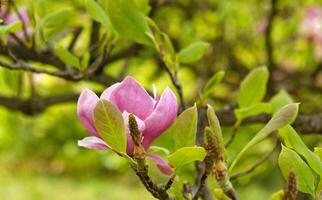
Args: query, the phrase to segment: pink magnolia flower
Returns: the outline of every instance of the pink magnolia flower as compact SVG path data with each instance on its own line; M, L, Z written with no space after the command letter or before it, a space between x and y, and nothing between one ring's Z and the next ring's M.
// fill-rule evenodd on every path
M305 11L304 17L301 23L300 30L303 35L310 41L317 42L322 42L322 7L313 6L308 8Z
M122 82L114 84L105 90L102 94L100 98L114 103L123 114L127 136L127 154L132 155L133 153L134 145L129 132L128 123L128 118L130 113L134 115L138 124L139 129L142 133L143 139L142 143L144 148L148 149L154 140L164 131L171 126L175 119L178 111L178 106L175 94L167 87L163 92L161 96L152 98L142 86L133 78L128 76ZM97 95L89 89L84 89L81 94L78 101L78 108L77 113L80 120L85 128L93 136L84 138L84 139L78 142L78 145L91 149L100 150L108 150L109 146L101 138L95 127L93 120L93 111L99 99ZM157 155L153 154L147 154L146 156L154 161L162 172L168 175L172 175L172 170L166 161Z

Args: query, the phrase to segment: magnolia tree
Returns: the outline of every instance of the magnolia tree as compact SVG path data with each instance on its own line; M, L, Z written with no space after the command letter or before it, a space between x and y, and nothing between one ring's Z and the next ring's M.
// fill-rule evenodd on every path
M321 180L322 174L321 147L316 147L314 152L303 142L297 130L301 133L322 133L322 119L320 115L298 115L299 106L286 91L271 91L275 81L279 81L277 68L278 64L274 58L274 47L272 43L272 29L277 10L276 1L272 0L268 19L260 21L259 33L265 36L267 56L267 66L254 67L237 86L237 104L232 107L221 107L214 103L213 93L226 78L225 71L218 71L210 76L205 82L194 99L187 101L183 92L185 87L178 76L182 65L190 65L201 59L210 47L209 43L201 41L193 42L181 50L153 19L153 12L164 4L181 4L173 1L87 0L75 4L81 8L76 12L74 7L69 8L51 9L46 0L37 0L20 8L11 0L2 12L2 23L0 27L1 43L1 67L11 70L27 71L36 74L45 74L74 82L84 80L104 85L107 89L98 92L99 96L90 89L85 89L80 93L49 97L37 95L35 77L31 76L31 98L26 100L14 97L0 97L0 104L10 109L17 110L29 115L39 114L49 106L78 99L77 114L81 123L90 135L78 141L79 146L98 151L111 151L126 160L146 189L157 199L239 199L234 186L234 181L253 172L274 154L279 151L278 164L286 186L265 199L294 200L298 198L321 199ZM157 66L166 72L172 84L160 93L153 84L152 91L143 87L135 78L122 72L120 76L114 76L104 72L104 68L117 60L138 54L143 49L149 50L149 56L157 60ZM306 8L298 35L315 46L317 55L322 43L322 16L321 7ZM240 130L246 123L261 123L259 130L251 133L252 137L233 153L230 148ZM274 147L256 161L247 158L263 141L273 141ZM171 145L162 146L154 145L166 137L170 138ZM149 170L156 165L160 172L159 176L153 177ZM89 43L77 48L78 40L85 40ZM195 171L190 170L187 178L187 167L194 163ZM83 20L92 22L90 26L83 26ZM82 34L86 29L90 29L90 34ZM228 136L223 137L223 126ZM271 76L274 71L278 76Z

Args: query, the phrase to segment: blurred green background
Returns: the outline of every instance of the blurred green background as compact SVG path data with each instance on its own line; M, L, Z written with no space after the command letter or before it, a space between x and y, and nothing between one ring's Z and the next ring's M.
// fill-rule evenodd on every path
M76 102L51 107L37 116L27 116L18 112L0 107L0 199L17 200L59 199L64 200L76 199L81 200L126 200L153 199L138 180L125 161L109 152L94 151L78 147L76 141L88 135L76 117ZM211 46L204 58L195 64L181 66L178 79L182 82L185 99L191 106L198 95L198 91L213 74L222 69L226 71L225 81L217 87L210 100L217 110L226 105L235 104L238 85L249 69L266 64L265 38L262 29L270 9L270 1L266 0L178 0L162 4L154 10L151 16L164 32L168 33L178 51L192 42L201 40L209 42ZM309 75L320 65L322 46L308 42L301 34L300 25L306 8L322 4L321 0L280 0L278 4L279 13L274 23L273 36L275 47L274 57L280 69L295 74ZM79 93L85 86L99 92L108 87L84 81L75 83L43 75L37 75L24 72L10 71L0 68L0 87L1 95L18 97L26 100L30 95L30 76L35 83L37 93L42 96L50 96L72 92ZM152 89L152 82L156 85L159 95L166 86L173 87L167 74L158 65L154 58L153 50L148 48L137 49L137 54L125 59L120 59L106 67L104 73L120 78L131 74L147 88ZM254 200L269 199L271 194L283 187L284 182L277 164L277 153L253 173L234 182L241 199ZM322 111L321 101L322 97L322 74L315 79L306 78L300 79L296 75L291 83L283 76L277 90L286 89L296 101L302 102L301 112L308 113ZM77 44L76 54L82 55L88 39L90 23L90 18L84 11L82 0L59 1L47 0L50 12L59 8L68 6L73 8L72 24L84 27L86 31ZM233 158L236 154L259 129L261 125L242 126L232 146L228 149L229 155L228 160ZM267 141L256 148L239 167L242 168L253 163L275 144L271 141ZM322 146L321 137L305 135L304 139L309 147ZM193 165L187 167L184 178L189 179L193 174ZM19 6L32 7L32 1L16 1ZM127 41L119 41L116 51L129 45ZM154 169L154 177L166 179ZM227 127L224 131L224 137L228 137L231 130ZM146 1L136 0L138 5L145 5ZM159 146L168 141L165 140L158 141ZM314 90L307 85L314 85ZM271 76L279 77L278 73ZM210 183L214 182L212 177Z

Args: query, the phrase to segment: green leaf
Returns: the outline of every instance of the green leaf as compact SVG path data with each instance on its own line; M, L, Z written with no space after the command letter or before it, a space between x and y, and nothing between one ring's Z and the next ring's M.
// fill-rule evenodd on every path
M231 200L231 198L227 197L227 196L221 188L215 188L214 191L214 196L215 196L217 200Z
M224 71L220 71L218 72L212 76L212 77L207 83L203 90L203 94L204 98L207 98L213 91L215 87L216 86L221 82L225 75L225 72Z
M262 101L266 93L266 85L269 77L269 73L266 67L259 67L252 70L241 83L240 88L238 102L239 107L242 108L250 106L256 103L258 103Z
M270 135L272 132L277 130L287 125L292 123L295 119L297 115L298 111L298 103L293 103L287 105L282 108L275 114L273 116L267 124L247 143L243 149L239 152L229 168L229 172L231 173L233 168L241 157L247 151L253 146L260 142Z
M133 2L132 0L109 0L108 3L108 15L113 26L116 32L122 37L129 40L144 44L151 46L154 46L153 41L146 35L152 33L148 25L147 17L143 15Z
M272 109L272 105L269 103L257 103L247 107L243 108L235 109L235 113L237 120L241 122L244 119L251 116L257 115L263 113L271 113Z
M99 100L94 110L94 123L97 130L99 134L108 145L114 150L118 152L126 153L126 137L124 121L122 115L122 114L114 104L106 100Z
M46 41L50 40L52 37L58 34L63 31L66 27L68 27L71 21L72 16L71 15L72 10L69 8L63 8L61 9L56 11L45 16L45 17L42 21L39 27L39 30L41 34L43 40Z
M299 191L303 192L304 193L308 193L313 195L315 190L314 179L314 177L311 170L298 154L292 150L282 145L282 149L278 160L279 166L285 179L287 180L290 172L294 172L296 174L297 180L297 184Z
M195 143L195 139L197 128L197 121L198 119L197 108L195 104L194 106L187 109L178 116L174 123L167 132L170 132L172 136L173 135L174 135L175 145L175 149L182 148L180 147L193 146Z
M34 5L35 9L35 13L41 18L45 17L45 16L48 12L48 2L45 0L37 0L32 2L36 3Z
M314 153L319 156L320 160L322 160L322 147L315 147L314 149Z
M151 7L149 3L149 0L134 0L134 2L140 11L146 15L148 14L151 9Z
M150 146L148 150L149 153L154 154L160 154L169 155L170 153L170 151L166 148L158 146Z
M96 21L102 24L105 28L109 29L110 27L110 22L108 17L104 10L100 5L99 3L98 3L94 0L85 0L85 7L90 16Z
M301 139L299 135L297 133L292 127L288 125L280 129L280 135L283 139L287 147L290 148L294 149L297 153L304 157L307 162L312 169L322 178L322 162L318 156L314 153L308 149L308 148Z
M280 190L276 192L272 195L271 200L283 200L284 194L284 190Z
M273 113L274 113L281 108L286 105L294 102L292 98L286 91L283 90L281 91L273 97L270 101L272 105L272 107Z
M205 157L206 156L206 152L204 148L195 146L196 147L184 147L177 150L175 152L168 156L168 160L171 165L176 169L174 170L178 170L183 166L190 163L199 160L197 161L202 161Z
M81 60L81 67L82 69L86 69L88 66L90 59L90 53L88 52L86 52L83 56Z
M0 35L7 35L7 34L16 32L22 29L23 25L21 21L17 21L7 25L0 25Z
M74 67L80 68L81 66L80 62L77 56L76 56L66 49L61 46L56 46L55 51L55 52L60 59L66 64L70 65Z
M205 42L196 42L194 43L193 43L183 49L178 53L177 58L178 62L183 63L192 63L197 61L202 58L209 46L209 44Z

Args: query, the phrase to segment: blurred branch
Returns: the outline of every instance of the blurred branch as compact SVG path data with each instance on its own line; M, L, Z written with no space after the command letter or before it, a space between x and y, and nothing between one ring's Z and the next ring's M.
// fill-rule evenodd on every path
M274 69L276 68L276 64L274 58L274 48L272 34L273 28L273 24L277 14L277 4L278 0L270 0L271 2L271 9L269 15L268 14L267 25L265 35L265 43L267 58L268 66L270 69Z
M181 108L181 112L185 110L185 102L184 100L182 86L179 80L178 81L177 72L175 71L173 72L170 68L170 67L166 65L166 63L159 59L158 59L161 66L165 69L168 74L170 78L172 83L176 89L179 96L179 99Z
M0 105L9 109L19 111L27 115L35 115L45 111L46 107L71 102L76 102L80 94L65 94L61 95L46 97L38 97L37 100L40 104L34 104L32 99L22 99L15 97L10 97L0 96ZM298 116L292 125L299 133L304 134L318 134L322 135L322 113L318 113L316 114L298 115ZM216 113L222 126L232 126L235 124L236 120L233 109L231 108L225 108L217 111ZM270 120L271 116L267 114L260 114L248 118L243 121L242 124L266 123ZM197 145L201 145L203 134L197 134L196 140ZM200 109L199 114L199 123L207 123L205 118L201 116L202 111ZM201 166L198 171L202 171L203 167ZM198 124L198 133L199 131L199 127L203 126ZM110 80L112 85L114 81Z

